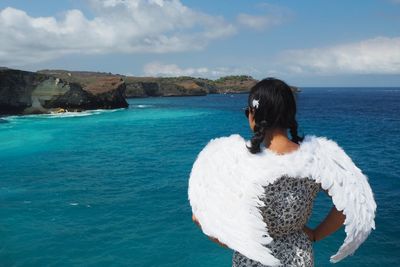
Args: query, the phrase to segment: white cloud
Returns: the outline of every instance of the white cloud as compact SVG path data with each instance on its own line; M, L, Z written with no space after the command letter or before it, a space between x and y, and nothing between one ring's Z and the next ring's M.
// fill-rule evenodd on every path
M204 49L212 40L229 36L235 33L236 29L222 18L195 11L184 5L178 0L87 0L94 14L94 18L89 18L79 10L68 10L60 20L55 17L31 17L26 12L10 7L0 10L0 34L2 38L0 45L0 65L18 65L53 59L65 55L75 53L93 54L100 53L134 53L141 52L162 53Z
M400 37L389 38L387 37L379 37L353 43L343 44L329 47L298 50L292 50L284 52L281 58L283 63L291 72L298 73L331 74L400 74Z
M259 15L240 13L236 18L236 20L239 25L257 30L262 30L270 28L274 26L279 25L291 19L293 15L292 11L282 6L273 5L268 3L262 3L257 5L257 9L264 14Z
M200 67L196 68L190 67L186 68L182 68L175 64L165 64L157 62L153 62L145 65L143 71L146 76L176 77L181 76L187 76L208 78L212 79L217 78L224 76L231 75L253 75L259 73L255 68L221 67L214 68Z
M260 30L268 28L272 26L278 25L280 24L282 20L280 17L260 16L242 13L237 16L237 20L239 24L244 26L258 30Z
M183 69L178 66L175 64L162 64L157 62L153 62L153 63L146 64L144 67L144 74L147 76L167 76L171 77L184 76L203 76L203 75L208 73L209 69L204 67L200 68L189 68Z

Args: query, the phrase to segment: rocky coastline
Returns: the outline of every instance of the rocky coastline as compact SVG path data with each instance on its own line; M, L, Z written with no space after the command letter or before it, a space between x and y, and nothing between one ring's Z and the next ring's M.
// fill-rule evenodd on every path
M137 77L108 73L71 71L59 70L41 70L37 72L59 78L66 81L79 83L85 86L90 84L99 79L103 79L109 77L117 77L122 79L126 83L126 88L124 96L127 98L152 97L156 97L161 96L165 97L172 96L203 96L208 94L239 93L247 93L252 86L258 81L250 76L243 75L223 77L215 80L186 76L176 77Z
M56 70L42 70L33 72L4 68L0 68L0 115L23 114L34 114L102 109L128 108L127 98L182 96L203 96L209 94L225 94L248 93L250 88L259 81L249 76L227 76L214 80L184 76L185 77L135 77L109 73ZM297 87L291 87L294 92L300 91Z
M0 71L0 114L4 115L17 114L36 114L71 111L77 111L97 109L105 109L124 108L128 107L124 94L126 87L124 81L120 78L116 77L112 77L97 79L96 82L89 85L83 85L79 83L64 80L57 77L40 73L2 68Z

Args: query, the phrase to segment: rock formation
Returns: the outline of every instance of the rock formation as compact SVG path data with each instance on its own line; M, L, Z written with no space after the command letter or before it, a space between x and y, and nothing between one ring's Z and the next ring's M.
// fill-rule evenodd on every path
M200 96L205 95L208 93L207 89L197 84L192 80L182 81L177 81L172 78L154 78L128 77L124 78L126 85L127 89L125 92L125 96L128 98L138 97L165 96Z
M78 83L71 82L52 76L46 74L24 71L8 69L0 69L0 114L24 114L47 113L55 109L75 110L98 109L123 108L128 106L124 96L125 84L121 78L115 77L110 77L107 79L97 79L95 83L85 87Z
M208 94L221 94L248 93L251 87L259 81L250 76L244 75L226 76L215 80L200 78L196 78L188 76L176 77L139 77L127 76L116 74L100 72L70 71L60 70L43 70L38 72L60 78L67 81L76 82L84 86L88 86L92 83L99 79L103 79L111 77L117 77L123 79L126 85L124 96L128 98L163 96L202 96ZM294 92L300 91L296 87L292 87Z
M0 114L25 114L69 111L75 110L121 108L129 106L124 98L168 96L203 96L207 94L221 94L248 93L251 87L259 82L250 76L243 75L237 76L227 76L214 80L184 76L180 77L135 77L109 73L56 70L43 70L35 73L4 68L0 68ZM296 87L291 87L294 92L301 91Z

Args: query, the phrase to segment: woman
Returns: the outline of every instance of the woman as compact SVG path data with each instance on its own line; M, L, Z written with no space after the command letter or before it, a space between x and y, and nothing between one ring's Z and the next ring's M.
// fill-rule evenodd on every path
M314 266L312 242L319 241L336 231L346 222L346 232L348 236L337 254L331 257L331 261L336 262L353 253L368 235L371 229L375 227L374 220L376 205L366 177L336 143L323 137L308 136L304 137L298 136L297 130L295 97L290 87L281 80L270 78L261 81L251 88L245 112L254 135L246 145L246 152L243 148L244 140L237 135L212 140L200 153L193 167L189 183L189 197L193 211L193 219L214 242L234 250L232 261L233 267L258 266ZM313 201L320 189L333 197L334 206L324 220L313 230L305 225L311 213ZM291 138L286 135L289 129Z

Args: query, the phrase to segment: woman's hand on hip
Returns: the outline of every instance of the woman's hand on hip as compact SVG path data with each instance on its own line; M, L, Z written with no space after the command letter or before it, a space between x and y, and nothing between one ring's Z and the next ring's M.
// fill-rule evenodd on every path
M315 235L314 230L310 228L305 225L304 224L303 230L307 235L310 241L315 242Z

